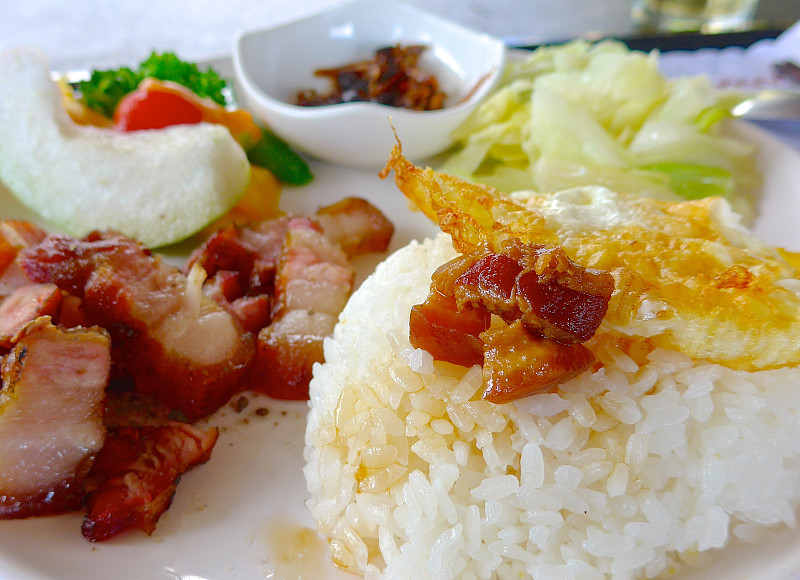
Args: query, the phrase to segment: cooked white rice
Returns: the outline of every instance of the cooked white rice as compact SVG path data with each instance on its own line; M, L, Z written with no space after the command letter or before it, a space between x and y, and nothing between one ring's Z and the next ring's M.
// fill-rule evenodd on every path
M707 553L732 541L759 542L769 525L794 526L800 488L800 368L748 373L692 360L678 353L637 344L638 353L626 353L606 339L593 347L603 367L564 384L559 393L531 397L516 404L496 405L483 401L481 371L434 361L427 352L411 349L408 338L409 310L427 296L432 270L455 254L446 235L407 247L387 259L350 299L333 338L325 342L326 363L317 368L312 382L305 454L310 509L321 531L330 537L333 557L339 565L370 578L526 578L554 580L651 577L708 559Z

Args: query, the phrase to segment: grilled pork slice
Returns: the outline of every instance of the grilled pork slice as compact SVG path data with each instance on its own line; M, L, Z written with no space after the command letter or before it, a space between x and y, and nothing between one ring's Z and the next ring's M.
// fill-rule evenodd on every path
M196 263L200 264L207 273L210 281L214 279L215 274L219 271L238 272L240 295L271 292L278 260L290 222L296 219L306 220L307 218L282 217L263 222L254 227L230 227L224 228L211 235L203 244L192 253L186 267L186 273Z
M308 310L336 315L343 309L352 290L355 274L344 253L339 246L329 241L323 233L313 223L297 221L289 226L276 271L273 317L278 320L284 313L293 310Z
M364 199L352 197L348 197L331 205L320 208L314 215L315 220L320 224L326 236L331 242L340 246L349 259L365 253L378 253L386 251L394 231L394 226L383 214L380 210Z
M56 319L60 309L62 296L58 287L51 283L37 284L31 283L16 289L10 295L0 302L0 348L11 348L18 332L28 323L42 316L49 316Z
M13 261L20 250L37 244L47 236L46 232L37 226L29 222L18 220L0 220L0 274L2 274Z
M83 239L78 239L65 235L51 234L35 246L20 251L19 258L20 264L26 276L32 281L42 283L54 283L69 294L81 297L88 282L94 271L105 264L126 260L134 264L137 259L144 264L151 256L148 250L133 240L118 234L110 233L105 234L93 233Z
M207 295L234 316L245 330L255 334L271 322L271 310L277 264L284 245L287 232L293 223L301 223L310 227L315 227L307 217L282 217L262 222L254 227L230 227L221 229L214 233L191 255L186 268L186 273L196 264L202 266L209 276L202 289Z
M201 289L206 274L198 266L187 276L164 262L135 241L120 235L95 233L82 240L61 236L50 236L38 246L21 252L23 269L36 282L52 282L64 290L83 298L83 311L88 321L108 329L111 334L114 360L120 372L133 376L137 390L149 394L170 407L180 409L189 420L196 420L216 410L239 388L239 380L255 352L252 338L245 334L232 316L205 295Z
M0 238L15 248L20 249L38 244L47 236L47 232L31 222L20 220L0 220Z
M93 464L87 481L86 512L82 528L83 535L92 542L104 541L126 530L139 529L151 535L161 515L169 508L181 475L191 468L208 460L219 435L217 428L202 431L186 423L170 422L163 425L151 425L110 427L106 442Z
M337 319L335 315L305 310L291 310L263 330L258 334L257 353L249 374L248 387L277 399L296 400L308 400L308 391L314 363L323 361L323 342L325 337L331 335Z
M64 512L81 508L87 473L105 438L102 416L103 401L110 371L110 343L106 332L99 328L63 330L54 326L48 317L42 317L27 325L19 334L13 350L2 361L2 389L0 393L0 518L18 518Z
M352 291L354 272L342 250L311 224L296 222L290 226L276 272L273 322L259 333L256 357L252 366L248 383L251 389L265 393L275 398L300 400L308 398L308 387L314 363L323 361L322 343L325 337L330 335L338 317Z
M209 276L204 285L204 292L234 316L245 331L258 335L256 356L247 382L249 388L283 399L306 399L313 363L322 361L322 340L330 333L352 290L355 273L347 259L364 253L386 251L393 232L393 226L378 209L362 199L346 198L340 202L322 208L311 217L285 216L248 227L232 227L219 230L190 256L189 266L201 265Z
M0 300L9 295L17 288L31 282L21 268L18 262L17 257L20 250L37 244L47 236L46 232L32 223L18 220L0 220Z
M351 197L321 208L312 216L283 216L246 227L227 227L217 231L192 253L186 267L186 272L197 262L207 271L210 283L218 271L230 271L239 273L240 295L252 295L271 292L278 261L284 246L285 237L290 229L305 226L322 231L330 242L341 247L348 259L364 253L386 251L394 230L393 226L380 210L364 199Z

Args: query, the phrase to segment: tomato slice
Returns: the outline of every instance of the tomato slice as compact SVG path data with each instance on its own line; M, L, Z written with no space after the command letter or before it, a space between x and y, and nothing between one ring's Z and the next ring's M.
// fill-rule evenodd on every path
M119 103L114 114L114 128L125 131L133 131L163 128L171 125L200 123L203 119L203 111L195 103L178 93L137 89L124 97Z
M250 113L242 109L229 110L208 99L201 98L184 86L168 81L146 78L140 84L137 89L124 97L118 104L114 114L114 127L120 130L132 131L144 129L155 129L177 124L196 123L201 121L221 124L227 127L233 136L245 150L251 149L262 137L263 132L253 119Z

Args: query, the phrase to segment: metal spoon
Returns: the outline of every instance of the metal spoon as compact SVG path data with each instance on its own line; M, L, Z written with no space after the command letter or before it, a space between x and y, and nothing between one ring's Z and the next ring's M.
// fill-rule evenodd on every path
M762 91L736 105L731 111L733 116L745 119L758 121L771 120L800 120L800 92L784 90L770 90Z

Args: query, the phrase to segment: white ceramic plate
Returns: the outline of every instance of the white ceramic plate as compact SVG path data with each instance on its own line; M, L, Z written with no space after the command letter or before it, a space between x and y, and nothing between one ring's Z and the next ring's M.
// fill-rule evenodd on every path
M311 531L313 523L305 508L306 489L302 472L306 403L280 402L250 396L250 405L240 414L227 407L209 420L223 431L209 462L184 475L171 508L165 513L152 537L135 531L102 544L90 544L80 535L81 514L0 522L0 580L20 580L108 578L118 580L175 580L266 579L345 580L353 577L333 568L324 542ZM309 187L284 189L281 205L288 211L309 211L352 194L370 199L393 220L397 228L391 250L436 231L420 213L412 213L391 179L382 182L375 173L313 163L316 179ZM734 129L761 146L761 165L766 178L760 216L754 230L768 242L800 251L800 233L796 224L800 211L800 155L753 127L738 123ZM776 531L775 538L761 545L726 550L716 564L709 569L672 576L677 580L709 580L721 578L781 580L800 579L800 531ZM0 218L36 219L5 191L0 189ZM370 257L359 263L362 277L374 267L378 258ZM189 248L183 247L172 256L177 260ZM259 408L270 409L265 417L255 411Z

